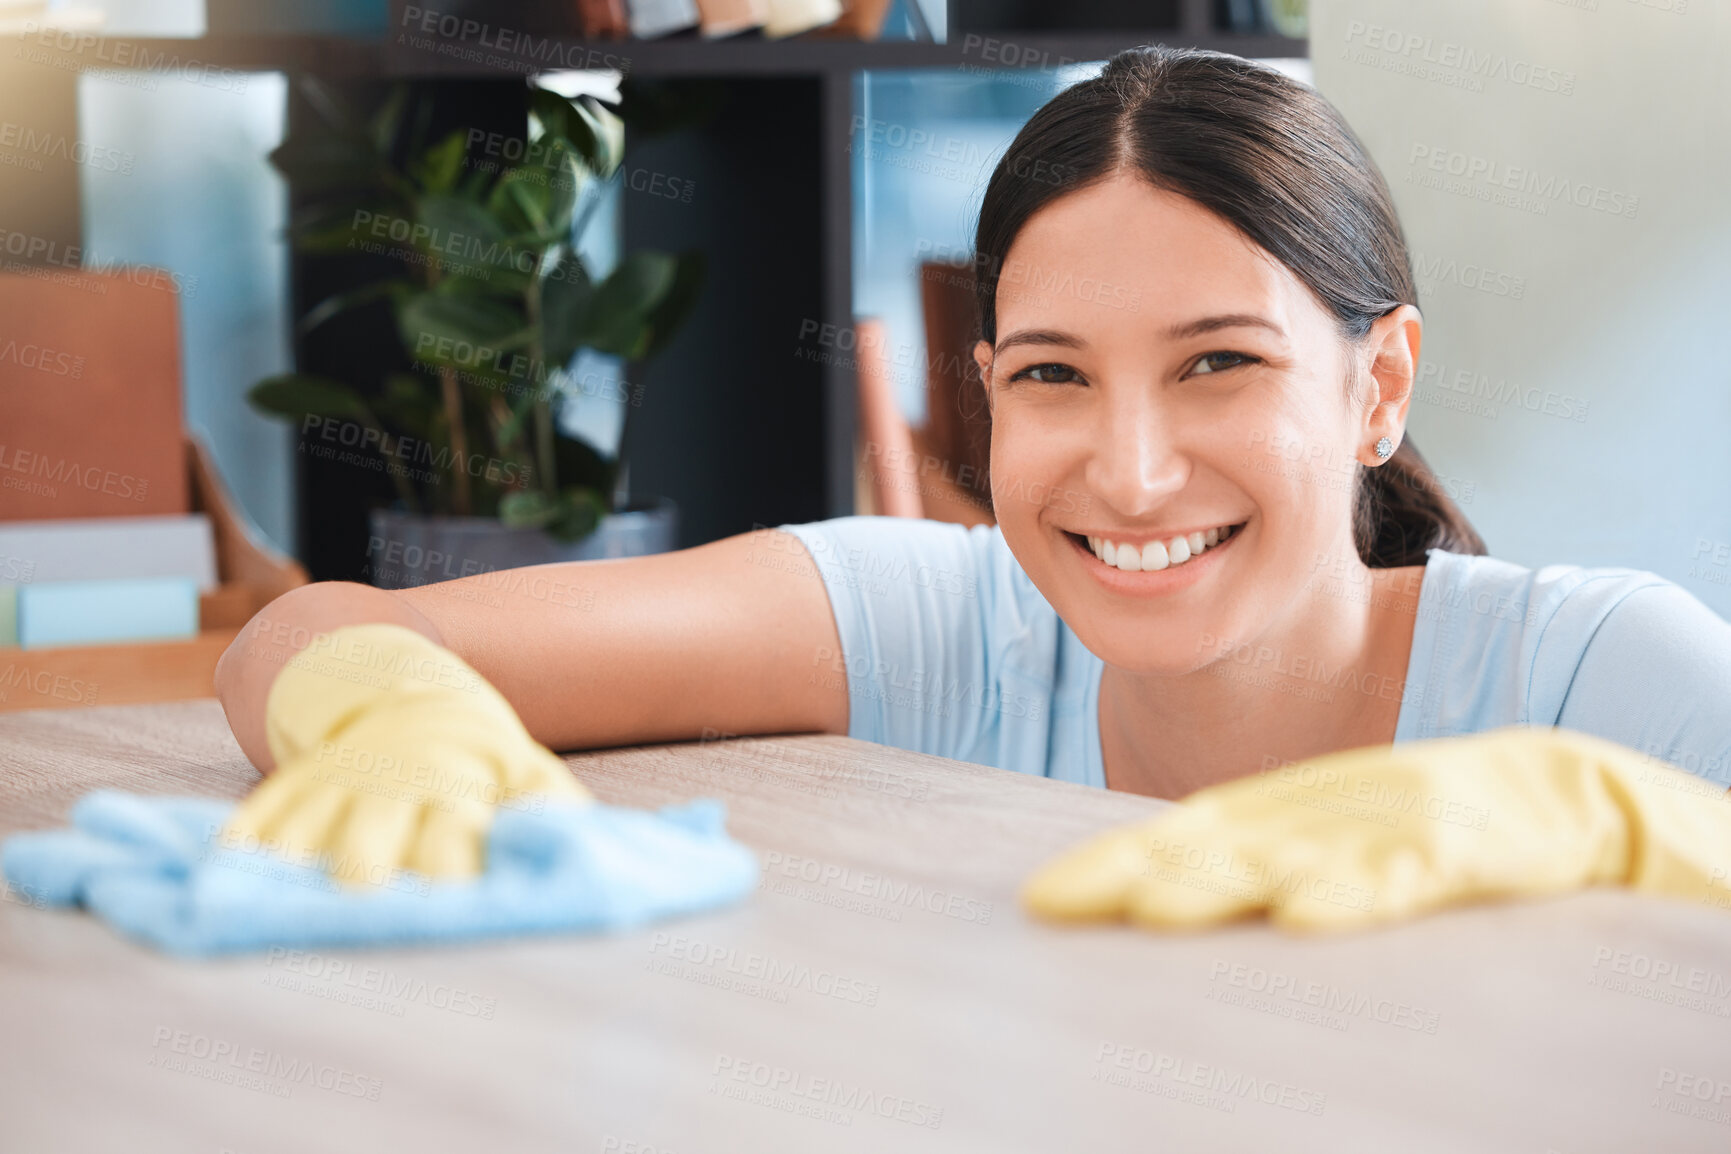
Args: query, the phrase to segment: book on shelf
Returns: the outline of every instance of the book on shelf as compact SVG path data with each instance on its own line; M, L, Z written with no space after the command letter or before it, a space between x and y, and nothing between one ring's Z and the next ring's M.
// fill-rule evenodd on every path
M841 17L843 10L841 0L768 0L769 19L764 28L764 36L772 38L783 38L814 30L829 24Z
M702 39L717 39L755 32L770 40L804 35L824 39L879 40L896 0L576 0L576 15L579 33L588 40L657 39L695 31ZM923 20L918 20L915 38L930 38Z
M624 0L577 0L577 12L581 33L588 40L614 40L626 38L631 34Z
M25 650L134 641L184 639L196 637L199 631L199 596L195 581L182 577L151 577L33 583L16 587L16 633L19 646Z
M892 6L892 0L844 0L844 10L839 18L813 32L814 37L829 39L845 39L867 41L880 40L886 18Z
M696 0L625 0L630 33L636 39L653 39L688 29L699 25L699 12Z
M211 520L203 513L189 514L109 518L81 518L52 521L0 522L0 582L21 584L115 578L186 577L201 591L212 591L219 581Z
M769 19L769 0L697 0L701 24L699 29L705 38L715 38L732 35L765 26Z

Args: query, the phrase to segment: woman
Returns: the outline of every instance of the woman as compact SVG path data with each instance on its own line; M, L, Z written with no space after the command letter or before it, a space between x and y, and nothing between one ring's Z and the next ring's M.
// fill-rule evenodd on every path
M556 750L695 738L707 733L828 732L1163 798L1332 750L1522 724L1564 726L1616 740L1723 783L1731 780L1731 627L1682 589L1648 572L1550 565L1535 572L1491 558L1404 436L1423 328L1405 245L1385 184L1349 128L1319 95L1273 70L1227 54L1147 48L1119 54L1100 76L1063 92L1029 120L998 165L984 197L975 244L982 337L974 350L990 412L995 529L886 518L853 518L761 531L662 556L559 566L548 583L481 577L394 593L342 582L306 586L269 605L222 659L217 686L242 749L268 771L263 708L272 677L312 633L370 620L405 625L454 650L506 695L533 736ZM536 597L538 588L593 590L591 611Z

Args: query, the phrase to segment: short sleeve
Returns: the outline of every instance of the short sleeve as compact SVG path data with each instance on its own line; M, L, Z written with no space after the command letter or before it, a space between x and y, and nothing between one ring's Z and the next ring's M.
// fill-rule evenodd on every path
M1613 740L1721 784L1731 786L1731 625L1682 587L1663 579L1631 590L1606 613L1590 637L1564 699L1557 724Z
M849 697L849 737L967 761L972 758L989 713L978 706L992 697L998 680L988 639L985 604L991 593L980 581L990 547L989 528L907 518L858 516L778 526L804 543L824 580L841 642L841 653L815 652L810 676L845 684Z

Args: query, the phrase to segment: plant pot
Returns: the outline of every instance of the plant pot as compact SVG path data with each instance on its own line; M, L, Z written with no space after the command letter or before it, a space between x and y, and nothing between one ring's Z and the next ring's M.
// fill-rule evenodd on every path
M486 572L554 562L629 557L670 551L677 546L677 506L663 497L646 506L605 515L592 533L576 542L561 542L542 530L509 527L492 518L419 515L386 509L372 511L367 567L374 587L397 589L450 580Z

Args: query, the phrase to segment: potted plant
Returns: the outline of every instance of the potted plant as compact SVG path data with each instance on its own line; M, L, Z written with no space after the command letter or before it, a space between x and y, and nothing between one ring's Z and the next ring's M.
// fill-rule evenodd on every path
M361 459L393 481L397 508L374 510L370 568L375 585L395 587L527 564L672 549L676 512L669 501L625 506L624 464L559 431L558 408L595 384L572 374L572 361L583 348L635 362L662 348L694 300L703 272L700 253L630 252L596 283L576 250L592 214L599 184L612 178L623 158L623 122L592 94L567 95L529 84L526 132L495 160L471 157L471 141L484 135L461 128L427 142L424 106L399 84L371 118L360 118L318 80L302 78L303 88L323 124L285 142L270 159L312 198L291 229L297 248L312 253L389 255L397 273L325 299L299 321L303 333L350 309L387 303L392 321L377 337L396 344L408 368L388 373L373 396L330 378L294 373L267 378L250 389L249 400L262 411L299 420L315 453Z

